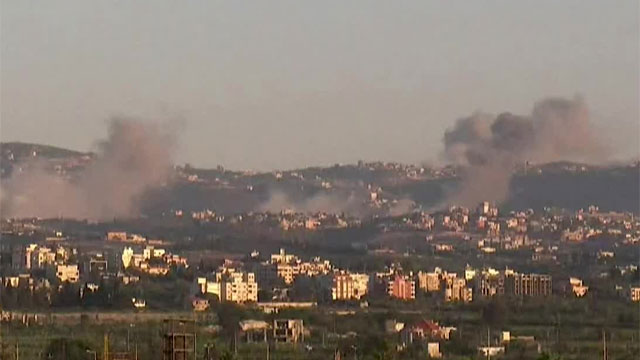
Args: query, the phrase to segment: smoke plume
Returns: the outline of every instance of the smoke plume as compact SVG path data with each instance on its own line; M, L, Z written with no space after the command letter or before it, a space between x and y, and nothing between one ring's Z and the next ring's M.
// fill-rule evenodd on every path
M98 220L120 217L140 216L140 198L146 191L163 185L168 181L171 169L171 155L175 145L175 129L169 126L122 117L110 120L108 138L97 144L97 157L82 170L70 179L63 178L46 168L45 162L35 160L21 165L22 171L14 171L12 176L3 183L3 217L65 217Z
M363 198L353 193L347 194L331 194L321 193L295 200L285 192L281 191L271 191L266 201L262 202L257 209L259 211L279 212L285 210L291 210L295 212L306 213L316 213L320 212L331 213L346 213L357 216L363 215L367 211Z
M446 202L450 204L473 205L483 200L504 201L508 194L511 176L516 166L528 161L534 162L573 161L591 162L603 160L606 153L590 123L588 110L581 98L571 100L558 98L547 98L535 104L530 115L525 116L503 113L497 116L479 113L458 120L453 128L446 131L444 135L444 159L462 167L462 184Z

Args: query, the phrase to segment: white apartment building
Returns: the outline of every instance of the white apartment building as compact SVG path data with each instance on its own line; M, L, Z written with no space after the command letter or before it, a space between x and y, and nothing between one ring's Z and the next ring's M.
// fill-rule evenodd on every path
M358 300L367 294L369 285L369 275L365 274L349 273L342 272L334 274L333 278L332 293L332 300Z
M236 272L226 274L216 273L215 279L210 281L205 278L198 278L197 282L201 292L215 295L219 298L221 302L233 302L238 303L253 302L257 302L258 298L258 285L254 273Z

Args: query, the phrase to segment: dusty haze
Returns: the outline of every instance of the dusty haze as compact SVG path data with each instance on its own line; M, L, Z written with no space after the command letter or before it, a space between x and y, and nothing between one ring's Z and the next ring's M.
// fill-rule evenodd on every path
M168 181L172 165L172 155L176 142L177 127L170 124L153 123L131 118L121 117L110 120L108 138L97 143L97 158L72 179L66 179L45 168L42 163L34 161L18 166L10 178L2 182L2 217L65 217L98 220L139 215L139 198L145 191L162 186Z
M606 134L608 143L615 143L621 161L637 156L639 147L639 2L635 0L607 0L467 1L407 0L400 2L362 0L309 2L282 0L259 2L225 1L107 1L61 0L45 1L2 1L0 16L0 92L1 140L48 144L85 151L105 133L103 119L114 113L151 118L177 113L188 119L175 161L200 167L266 171L369 161L397 161L407 163L437 160L441 136L452 120L474 112L527 114L533 101L548 96L584 95L591 111L591 120Z

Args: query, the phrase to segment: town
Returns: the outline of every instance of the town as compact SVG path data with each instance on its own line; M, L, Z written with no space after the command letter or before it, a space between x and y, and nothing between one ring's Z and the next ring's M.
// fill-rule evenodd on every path
M157 218L92 222L69 219L3 219L0 257L2 320L4 336L2 354L38 358L48 351L58 351L62 343L47 343L46 337L30 345L20 344L21 334L44 329L93 323L131 325L130 329L106 331L79 345L65 339L64 346L82 346L105 359L153 359L162 354L150 334L161 320L179 317L194 322L189 343L189 356L208 359L231 357L252 358L264 352L297 358L396 356L401 358L491 356L514 358L528 354L565 353L586 354L579 340L583 336L598 337L602 331L607 331L609 352L630 355L638 351L634 337L640 293L637 251L640 240L640 220L632 213L601 211L596 205L576 211L553 208L504 212L487 200L472 209L458 206L431 212L415 210L396 216L353 217L334 213L302 213L289 210L221 215L212 210L187 212L175 210ZM591 335L580 335L570 330L579 324ZM115 339L127 333L126 347ZM131 329L136 331L136 343L132 346Z

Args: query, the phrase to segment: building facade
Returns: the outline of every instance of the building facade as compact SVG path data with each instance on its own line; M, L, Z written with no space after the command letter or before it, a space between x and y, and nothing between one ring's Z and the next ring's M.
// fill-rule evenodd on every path
M359 300L368 293L369 275L364 274L347 273L343 272L334 274L332 288L332 300Z
M388 281L388 295L394 298L405 300L411 300L415 299L415 281L407 276L395 275L392 279Z

